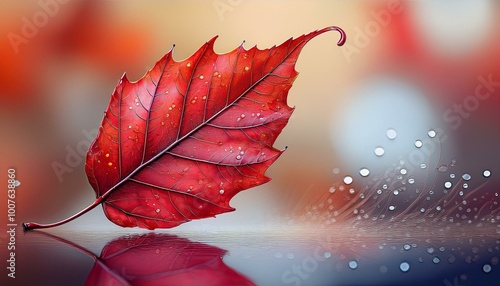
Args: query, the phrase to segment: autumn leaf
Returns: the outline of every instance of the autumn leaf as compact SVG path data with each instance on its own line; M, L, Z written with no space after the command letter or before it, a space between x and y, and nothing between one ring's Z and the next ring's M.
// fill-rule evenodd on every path
M75 218L101 203L108 219L123 227L138 227L151 229L173 227L191 220L209 217L235 210L229 204L230 199L241 191L270 181L263 173L284 152L273 147L275 140L287 123L293 111L287 104L287 95L297 75L295 64L302 49L308 41L322 33L334 30L341 32L340 46L345 42L345 34L340 28L332 26L289 40L278 46L262 50L255 47L247 50L242 45L227 54L215 54L213 46L217 36L206 43L188 59L178 62L172 59L172 50L159 60L145 76L136 82L131 82L124 75L113 93L97 136L87 153L86 172L97 198L93 204L74 216L58 223L46 225L27 223L24 227L28 229L59 225Z
M225 264L221 258L228 252L220 248L171 235L150 233L146 235L138 235L122 237L108 243L103 249L93 268L89 274L85 285L255 285L254 283Z
M85 285L243 285L255 285L251 280L225 264L222 258L227 254L227 250L203 243L193 241L174 235L153 233L121 236L107 243L102 250L100 256L98 256L86 248L74 242L52 234L40 231L35 233L49 237L74 249L79 251L92 259L95 263L86 280Z

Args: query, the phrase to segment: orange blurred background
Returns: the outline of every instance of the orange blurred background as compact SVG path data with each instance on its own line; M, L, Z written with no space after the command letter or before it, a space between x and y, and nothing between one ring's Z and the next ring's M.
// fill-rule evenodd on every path
M356 175L360 167L368 167L372 174L382 174L388 166L411 152L416 139L425 137L429 128L447 136L438 151L428 155L444 162L456 158L463 168L476 175L489 168L496 186L500 185L500 55L500 4L492 0L468 1L334 1L263 0L157 1L86 1L41 0L37 1L5 1L0 4L0 55L0 131L3 137L0 142L1 170L6 174L8 168L15 168L20 185L17 189L16 221L52 222L73 214L91 203L95 197L84 172L84 150L90 143L90 136L100 123L112 92L124 71L130 80L137 80L175 44L174 59L185 59L214 35L219 35L214 47L219 54L232 50L245 40L245 47L267 48L293 37L332 25L340 26L346 31L348 39L345 47L337 47L338 33L328 33L313 40L304 49L295 67L300 73L289 94L289 105L297 107L290 122L276 143L276 148L289 148L267 173L273 180L268 184L240 193L232 201L235 212L212 219L189 223L197 227L256 227L294 217L322 198L339 178L332 172ZM100 209L73 222L69 226L110 226ZM376 146L384 146L386 152L382 161L372 153ZM385 131L393 127L398 133L397 140L387 141ZM7 213L6 203L1 203L0 214Z

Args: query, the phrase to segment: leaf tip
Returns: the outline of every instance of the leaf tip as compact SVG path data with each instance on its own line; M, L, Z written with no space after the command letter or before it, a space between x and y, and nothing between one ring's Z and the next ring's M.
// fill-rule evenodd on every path
M338 42L337 43L338 46L341 46L345 44L346 40L346 35L345 31L341 28L337 26L331 26L327 27L316 32L319 34L329 31L338 31L340 34L340 38Z

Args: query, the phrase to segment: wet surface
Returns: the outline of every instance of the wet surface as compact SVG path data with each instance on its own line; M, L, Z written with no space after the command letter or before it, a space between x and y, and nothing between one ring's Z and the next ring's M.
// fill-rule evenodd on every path
M16 279L8 278L5 272L2 276L2 285L98 285L114 283L119 285L317 285L496 285L500 279L500 236L494 227L479 228L475 226L425 228L421 227L406 227L356 226L338 224L327 229L295 228L257 232L233 232L229 231L207 232L172 232L96 231L76 231L60 229L47 231L18 232L16 244Z

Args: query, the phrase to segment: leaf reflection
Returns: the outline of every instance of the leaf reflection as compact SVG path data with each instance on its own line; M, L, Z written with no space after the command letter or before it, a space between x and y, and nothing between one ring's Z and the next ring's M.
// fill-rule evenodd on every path
M226 265L221 258L228 252L220 248L173 235L152 233L122 236L107 243L99 257L85 248L75 243L48 233L36 231L80 250L93 258L95 263L87 278L85 285L255 285L251 280Z

